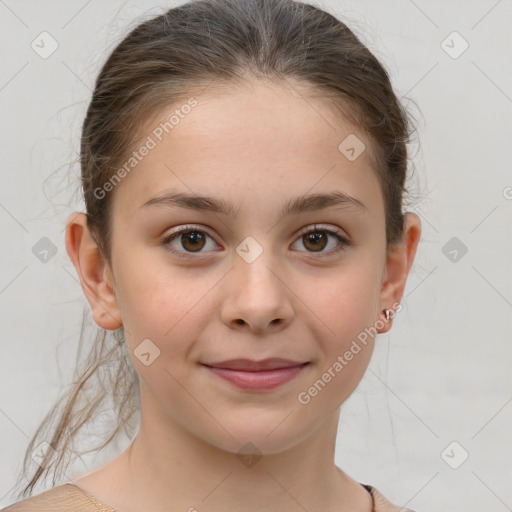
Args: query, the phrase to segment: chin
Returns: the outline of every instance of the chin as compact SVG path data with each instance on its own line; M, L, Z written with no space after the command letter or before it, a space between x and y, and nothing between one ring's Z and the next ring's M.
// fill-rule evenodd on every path
M211 430L204 440L210 444L224 450L240 456L251 453L255 455L272 455L286 451L308 437L308 433L291 422L283 421L288 413L282 411L278 414L268 414L263 417L252 416L248 414L229 421L222 422L224 429L217 430L217 436Z

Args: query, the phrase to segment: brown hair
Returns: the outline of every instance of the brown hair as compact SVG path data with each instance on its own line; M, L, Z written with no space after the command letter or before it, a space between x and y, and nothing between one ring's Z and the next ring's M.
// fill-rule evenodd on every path
M88 226L105 258L111 264L111 193L99 199L97 193L112 177L143 135L148 122L164 107L182 101L205 88L225 87L252 79L294 80L304 86L311 96L326 100L342 116L365 133L371 142L370 152L384 197L387 246L399 243L403 238L404 218L402 211L408 162L407 145L413 132L410 116L395 95L387 72L371 52L342 21L317 7L293 0L198 0L181 5L138 25L115 48L99 73L83 125L80 152L80 165ZM23 465L25 479L33 450L44 438L51 447L19 497L25 497L45 472L53 471L55 486L57 472L71 452L70 445L83 425L92 419L109 392L115 408L116 424L110 435L96 450L101 450L110 443L122 429L126 430L134 413L139 411L138 376L128 356L122 327L109 336L100 328L88 357L77 371L72 387L45 417L28 446ZM94 378L100 384L101 392L93 385ZM46 428L52 435L42 435ZM80 346L84 337L83 323ZM51 429L55 417L58 423Z

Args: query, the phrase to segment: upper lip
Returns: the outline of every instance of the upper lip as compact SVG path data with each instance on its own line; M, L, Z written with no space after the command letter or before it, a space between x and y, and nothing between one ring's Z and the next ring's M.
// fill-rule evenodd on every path
M271 358L257 361L253 360L239 358L241 359L234 359L217 362L207 363L202 363L210 367L247 371L257 371L272 370L282 368L287 368L300 366L307 363L280 358Z

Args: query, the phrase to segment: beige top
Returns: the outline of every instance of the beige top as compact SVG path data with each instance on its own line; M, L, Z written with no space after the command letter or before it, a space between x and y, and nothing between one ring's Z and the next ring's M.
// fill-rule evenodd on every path
M101 502L91 495L72 483L66 483L29 498L24 499L1 510L0 512L113 512L117 512L113 508ZM414 511L396 506L390 502L371 485L361 484L371 495L373 502L372 512L414 512Z

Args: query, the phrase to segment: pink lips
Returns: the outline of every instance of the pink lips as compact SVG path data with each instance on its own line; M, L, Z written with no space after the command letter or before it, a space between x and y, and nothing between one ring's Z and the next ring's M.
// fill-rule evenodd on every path
M289 381L293 378L309 363L305 363L278 358L273 358L260 361L255 361L247 359L236 359L213 363L203 364L206 368L220 377L240 388L247 390L267 390L275 388Z

